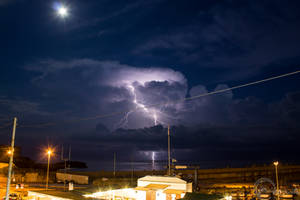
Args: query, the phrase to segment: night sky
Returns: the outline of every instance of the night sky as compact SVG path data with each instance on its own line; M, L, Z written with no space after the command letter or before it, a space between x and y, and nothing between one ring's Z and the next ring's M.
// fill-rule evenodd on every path
M167 124L171 125L172 156L180 161L210 163L214 167L219 167L223 164L244 163L249 164L261 162L270 163L275 160L287 162L299 162L300 120L300 74L294 75L260 84L188 101L181 101L185 98L300 70L300 1L268 0L208 0L204 1L194 0L149 0L145 1L95 0L68 0L61 2L53 0L0 0L0 144L10 144L12 118L17 117L16 145L21 147L24 155L41 162L45 162L44 149L48 145L56 148L56 161L60 160L60 148L72 146L72 160L84 161L93 168L104 168L105 162L111 162L115 151L119 161L142 160L151 161L153 151L157 160L166 160L167 140ZM56 8L64 4L68 10L68 15L64 18L57 15Z

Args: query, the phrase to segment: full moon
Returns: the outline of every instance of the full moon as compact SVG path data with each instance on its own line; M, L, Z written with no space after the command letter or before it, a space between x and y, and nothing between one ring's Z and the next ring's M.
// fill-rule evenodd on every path
M64 17L66 17L68 15L68 11L66 7L62 6L57 10L59 11L57 11L59 16Z

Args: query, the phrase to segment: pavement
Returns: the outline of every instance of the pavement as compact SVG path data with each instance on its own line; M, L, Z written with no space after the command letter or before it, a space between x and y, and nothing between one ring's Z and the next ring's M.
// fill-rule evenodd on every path
M16 193L21 195L22 196L26 196L28 191L45 191L46 184L24 184L24 188L22 189L16 189L16 184L11 184L10 191L10 193ZM63 191L64 189L64 184L49 184L48 189L50 191ZM0 200L2 200L6 193L6 183L0 183ZM88 187L87 185L81 186L83 185L76 185L75 184L74 189L84 189ZM67 184L66 186L66 190L68 190Z

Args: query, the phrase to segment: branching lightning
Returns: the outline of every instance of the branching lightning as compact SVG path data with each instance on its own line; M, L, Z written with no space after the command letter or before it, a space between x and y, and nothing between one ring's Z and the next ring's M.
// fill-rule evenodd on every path
M137 96L135 88L133 85L128 85L128 87L130 90L133 96L134 97L133 102L136 106L138 108L140 108L152 118L153 118L154 122L155 127L157 124L157 116L155 110L151 109L151 110L146 107L145 105L137 100Z
M149 108L141 102L138 99L135 87L131 84L128 84L127 87L131 93L133 97L132 103L133 102L135 104L137 109L140 109L149 116L149 118L153 119L153 122L155 126L158 125L159 122L157 112L155 109L151 108ZM121 120L119 124L121 126L123 126L127 124L128 122L128 118L133 112L134 111L129 111Z

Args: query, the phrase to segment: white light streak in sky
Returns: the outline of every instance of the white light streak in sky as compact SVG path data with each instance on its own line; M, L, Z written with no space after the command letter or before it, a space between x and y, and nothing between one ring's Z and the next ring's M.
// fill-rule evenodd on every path
M152 170L156 169L155 168L155 152L153 150L152 155Z
M134 97L133 102L136 106L136 107L141 109L146 113L148 113L146 114L150 116L149 117L153 119L155 127L157 125L158 117L155 110L153 109L149 109L142 103L137 100L137 96L135 88L132 84L130 85L128 85L128 87L130 90L133 96Z

